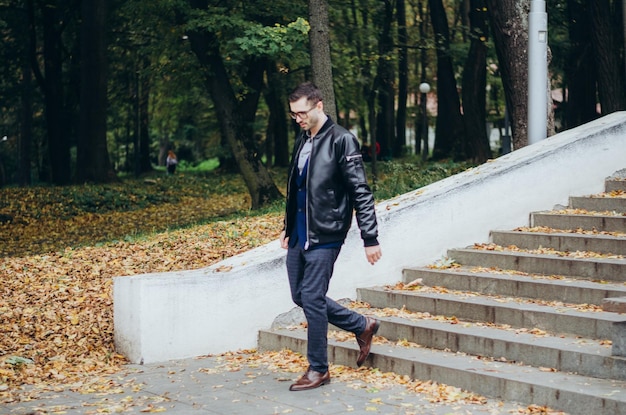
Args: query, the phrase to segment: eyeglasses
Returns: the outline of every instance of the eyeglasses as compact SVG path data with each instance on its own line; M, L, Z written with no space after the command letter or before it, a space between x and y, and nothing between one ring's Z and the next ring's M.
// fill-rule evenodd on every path
M294 112L289 112L290 117L295 120L298 116L299 117L303 120L308 118L308 113L314 109L316 108L317 104L313 106L313 107L306 111Z

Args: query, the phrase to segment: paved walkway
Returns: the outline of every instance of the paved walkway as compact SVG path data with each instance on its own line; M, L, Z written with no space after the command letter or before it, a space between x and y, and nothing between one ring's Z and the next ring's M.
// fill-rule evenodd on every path
M227 364L223 357L209 357L168 362L163 364L129 365L124 371L92 385L81 384L61 391L48 391L38 395L35 400L9 404L0 404L0 415L45 415L60 414L69 415L125 413L135 414L150 413L182 414L261 415L284 414L404 414L464 415L481 414L525 414L525 406L490 400L481 404L473 404L456 402L432 403L432 395L413 393L401 385L383 386L356 381L332 379L331 383L314 390L299 392L289 392L288 387L300 374L278 369L270 369L268 365L245 362L233 371L232 361Z

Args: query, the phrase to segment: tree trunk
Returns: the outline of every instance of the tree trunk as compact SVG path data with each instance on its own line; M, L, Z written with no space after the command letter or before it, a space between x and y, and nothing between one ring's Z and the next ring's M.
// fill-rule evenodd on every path
M336 123L338 120L337 111L333 85L332 66L330 50L330 36L328 12L328 0L309 0L308 5L310 29L309 37L312 73L312 82L318 86L322 92L324 99L324 110Z
M362 87L359 92L360 94L357 100L360 104L357 113L359 113L359 130L362 143L366 144L371 142L371 138L370 133L372 126L371 124L368 131L369 115L368 99L370 95L371 84L368 82L361 82ZM368 79L370 71L370 61L366 58L367 52L367 43L363 41L362 36L355 36L354 42L356 51L357 58L360 63L358 70L359 76L363 79ZM360 26L358 17L360 12L362 26L366 28L370 25L369 12L368 7L357 7L355 0L351 0L351 8L352 24L355 28Z
M395 74L390 58L394 50L392 33L393 13L393 2L390 0L384 0L384 7L383 12L378 18L381 33L379 39L379 56L377 70L377 76L379 111L376 124L375 139L380 145L380 157L387 160L393 156L394 143L396 139L395 134L394 111L394 101L395 95L394 90ZM376 145L374 144L371 151L375 153Z
M251 107L254 102L248 101L239 105L236 98L219 51L219 45L217 37L210 33L190 32L189 39L193 50L204 69L204 75L210 95L214 103L222 135L225 137L251 196L251 209L257 209L282 198L282 196L265 167L261 161L255 140L252 134L251 123L245 123L245 106ZM251 68L249 72L254 72L257 68ZM246 110L250 113L250 107Z
M407 46L408 40L405 0L397 0L396 2L398 33L398 41L399 45L398 49L398 106L396 116L396 138L394 148L394 154L399 155L406 151L406 134L407 112L408 80L408 50Z
M111 167L107 146L106 126L107 108L106 43L106 26L107 0L102 0L82 1L81 46L81 81L79 135L77 157L77 177L79 182L92 182L101 183L113 180L115 176Z
M134 175L137 179L141 174L140 149L141 126L140 128L141 111L140 106L141 73L141 68L136 61L135 64L135 70L133 74L133 79L131 96L132 102L132 113L134 122L132 123L133 127L133 132L132 136L133 140L133 159L132 163Z
M563 103L565 113L564 117L565 129L573 128L597 118L596 103L596 75L590 36L590 21L588 9L585 4L587 0L567 0L567 9L569 24L569 36L571 44L568 61L565 68L567 96L565 98L565 89Z
M527 101L528 85L528 24L529 0L487 0L489 18L499 63L499 70L505 94L507 108L511 119L512 141L514 150L528 145L527 133L528 127L528 105Z
M268 124L268 132L266 136L267 144L267 156L268 166L274 165L282 167L287 167L289 163L289 152L288 133L286 116L287 110L285 106L285 96L287 96L274 62L268 65L268 87L265 93L265 97L270 113ZM271 162L273 156L273 164Z
M601 114L605 115L617 111L626 109L626 94L624 86L624 72L621 64L619 43L617 39L617 31L611 17L611 5L609 0L588 0L591 18L591 40L593 45L594 59L597 68L598 92L601 108Z
M430 154L428 127L427 102L427 94L423 93L420 96L420 119L416 123L416 136L420 136L416 143L416 154L421 154L421 160L426 162ZM426 32L427 30L427 20L428 10L424 10L424 3L420 0L417 5L418 9L420 41L419 65L421 70L420 79L420 83L427 83L427 73L426 69L428 65L427 42ZM420 148L419 143L421 143L421 150ZM426 9L428 7L426 2Z
M467 138L467 143L465 150L467 157L478 163L482 163L491 158L491 150L486 128L486 59L487 49L486 45L488 30L487 19L484 0L470 0L469 20L470 24L470 49L463 72L462 88L463 106L463 117Z
M626 22L626 0L622 0L621 5L621 21L623 33L622 42L621 44L623 53L623 60L624 70L623 74L626 79ZM619 20L619 16L615 16L617 17L615 18Z
M21 186L27 186L31 184L31 157L33 133L33 91L31 62L29 58L31 50L34 46L34 39L30 38L31 30L27 30L24 34L24 39L26 39L27 45L23 50L21 93L21 111L20 122L19 151L18 184ZM28 22L27 16L22 22ZM25 24L24 27L28 28L29 24Z
M432 24L436 39L437 57L437 86L438 110L436 124L436 135L432 159L439 160L450 157L463 158L461 145L465 140L465 135L462 116L460 110L460 101L457 89L452 60L450 56L450 41L448 24L445 10L443 6L442 0L429 0Z
M377 122L378 118L376 112L376 106L378 86L378 76L376 76L372 87L369 91L369 95L367 96L368 112L368 122L370 126L371 135L370 144L371 166L373 179L372 180L372 189L376 190L377 181L378 177L377 172L377 165L378 153L376 150L378 147L378 142L377 138L379 134Z
M48 153L51 181L57 185L64 185L69 183L71 179L70 162L70 151L68 135L64 130L63 115L63 98L64 94L62 74L62 50L60 20L57 1L49 0L43 6L42 14L43 30L43 54L45 78L41 77L44 96L46 122L48 137ZM32 59L36 62L37 58L33 55Z
M149 77L144 75L142 70L142 74L139 77L138 105L139 115L138 119L139 125L139 168L141 173L151 172L153 170L150 158L150 152L151 142L149 132L149 110L150 82ZM146 57L141 60L141 65L144 70L148 68L151 65Z

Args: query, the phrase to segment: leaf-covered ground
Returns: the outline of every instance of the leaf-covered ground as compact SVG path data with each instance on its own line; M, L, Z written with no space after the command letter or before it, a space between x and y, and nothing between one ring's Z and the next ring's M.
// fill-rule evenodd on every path
M70 246L92 245L118 239L132 240L136 236L189 226L245 209L249 204L249 197L242 182L234 176L216 176L177 175L103 185L54 187L7 188L0 191L0 255L5 256L20 256L58 251Z
M118 372L126 360L114 352L113 336L112 277L127 275L201 268L276 239L281 229L282 216L280 207L264 214L248 212L249 198L242 181L236 176L178 174L110 185L95 186L12 188L0 189L0 402L13 402L37 398L39 391L68 388L86 393L96 391L105 393L110 384L103 376ZM419 393L429 393L438 399L458 399L452 396L468 397L454 388L447 389L442 385L429 386L428 382L416 382L410 388ZM250 358L280 364L272 355L253 353ZM453 172L441 169L424 183L435 181ZM521 408L519 413L544 413L545 408ZM392 184L396 186L396 176L389 174ZM405 190L399 187L390 196ZM382 379L388 382L392 374Z
M15 399L21 385L46 384L68 384L88 376L116 371L126 361L113 350L112 277L147 273L201 268L276 239L281 227L282 216L277 213L253 216L245 216L248 197L238 179L187 177L181 175L119 185L57 188L3 189L0 198L0 247L2 254L0 265L0 398L6 402ZM242 214L222 216L234 212L243 212Z

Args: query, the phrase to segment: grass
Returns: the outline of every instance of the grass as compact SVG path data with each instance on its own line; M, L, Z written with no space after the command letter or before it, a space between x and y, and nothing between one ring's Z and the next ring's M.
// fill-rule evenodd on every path
M0 195L0 254L14 256L57 252L67 248L100 244L112 241L128 241L161 232L187 228L229 218L242 218L270 214L281 214L284 209L284 201L280 200L257 211L251 211L247 189L240 175L221 173L215 169L214 160L189 169L183 164L174 176L158 170L141 178L124 178L119 183L57 187L6 188ZM435 182L468 168L467 164L447 162L422 164L419 160L409 158L396 161L377 162L378 179L373 187L375 199L381 201ZM271 169L271 174L283 194L286 180L286 168Z
M423 163L413 158L408 158L400 161L379 162L377 166L378 173L378 177L374 191L375 201L382 201L419 188L461 172L473 166L468 163L459 163L448 161Z

